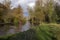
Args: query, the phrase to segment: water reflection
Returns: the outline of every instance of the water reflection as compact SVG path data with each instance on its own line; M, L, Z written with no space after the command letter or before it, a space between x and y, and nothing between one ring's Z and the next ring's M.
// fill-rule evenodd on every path
M16 27L15 26L3 27L0 29L0 36L2 36L2 35L7 35L7 34L15 34L16 33ZM26 31L30 29L30 23L29 22L26 22L26 24L22 26L22 28L19 28L19 32L23 32L23 31ZM8 28L8 29L7 28ZM7 29L7 30L6 29Z
M11 26L9 30L8 29L7 34L12 34L16 33L15 28L15 26Z
M30 29L30 23L27 21L25 25L22 27L21 32L26 31Z
M7 29L8 31L9 27L5 25L1 27L0 28L0 36L6 35L7 33Z

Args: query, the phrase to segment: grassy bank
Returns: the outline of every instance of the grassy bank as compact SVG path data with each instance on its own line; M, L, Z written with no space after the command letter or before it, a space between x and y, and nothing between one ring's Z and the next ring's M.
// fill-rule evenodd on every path
M9 36L1 37L0 36L0 40L60 40L60 27L58 27L55 25L42 25L38 26L35 26L31 28L31 29L27 31L14 34Z

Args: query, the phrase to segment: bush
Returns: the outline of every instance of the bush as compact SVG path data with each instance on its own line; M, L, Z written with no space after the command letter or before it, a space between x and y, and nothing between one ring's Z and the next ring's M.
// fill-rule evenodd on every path
M15 34L14 34L11 36L0 37L0 40L37 40L36 36L35 35L35 31L31 29L29 30L28 31Z

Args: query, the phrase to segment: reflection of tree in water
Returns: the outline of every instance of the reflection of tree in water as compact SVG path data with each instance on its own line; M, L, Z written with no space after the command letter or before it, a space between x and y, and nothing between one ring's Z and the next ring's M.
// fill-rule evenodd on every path
M4 20L0 19L0 27L1 27L5 26L2 24L4 24Z
M5 35L8 29L9 29L9 25L5 23L3 19L0 19L0 36L3 35ZM2 31L2 29L3 29L3 30Z

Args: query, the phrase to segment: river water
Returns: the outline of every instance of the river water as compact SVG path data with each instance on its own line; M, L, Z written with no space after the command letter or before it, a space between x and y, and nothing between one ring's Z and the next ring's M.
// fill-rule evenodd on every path
M8 30L5 32L3 29L5 28L1 28L0 32L0 36L9 34L13 34L18 33L16 31L16 27L14 26L10 26ZM23 25L20 29L19 27L19 32L22 32L26 31L30 29L30 23L28 21L24 24L26 25Z
M21 28L21 32L26 31L30 29L30 23L27 21L25 25Z

